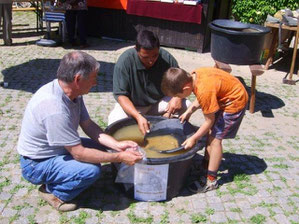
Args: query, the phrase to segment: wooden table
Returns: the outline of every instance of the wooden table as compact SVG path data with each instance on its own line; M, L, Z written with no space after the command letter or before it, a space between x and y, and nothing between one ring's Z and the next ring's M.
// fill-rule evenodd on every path
M200 4L196 6L185 5L178 3L167 3L155 1L128 0L127 9L123 10L107 8L102 8L101 3L106 1L94 0L90 0L88 3L88 34L92 36L101 36L126 40L135 40L138 31L144 29L150 30L157 34L160 41L161 46L168 46L195 50L201 53L209 47L210 35L208 24L213 19L214 5L215 0L202 0ZM200 16L200 24L193 21L193 18L187 22L181 19L182 16L191 16L189 13L185 14L184 8L188 8L186 7L196 9L197 13L201 7L201 13L195 16ZM164 14L162 18L156 15L149 15L152 14L153 4L157 10L160 5L164 10L162 13L168 10L173 10L172 13L176 12L176 14L172 14L171 20ZM134 8L141 5L144 5L149 8L145 16L139 14Z
M295 39L293 53L291 65L289 74L283 81L283 83L290 84L294 85L296 82L295 80L292 80L293 76L296 59L298 45L299 27L299 21L296 28L296 26L291 26L283 25L282 24L281 29L295 31ZM275 23L270 23L266 22L264 26L272 28L273 34L274 35L273 38L269 51L269 55L266 62L265 69L267 70L269 67L273 62L273 57L277 48L278 44L278 36L279 24Z

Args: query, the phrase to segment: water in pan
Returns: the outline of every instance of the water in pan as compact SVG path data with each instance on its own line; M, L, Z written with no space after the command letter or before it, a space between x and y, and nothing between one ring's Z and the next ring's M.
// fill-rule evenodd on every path
M168 150L179 147L178 140L171 135L156 136L154 137L148 137L146 142L144 141L144 137L141 133L138 128L138 125L130 125L119 129L113 135L114 138L120 141L123 140L131 140L135 142L145 150L147 159L148 158L163 158L170 157L185 153L187 151L183 150L176 152L167 154L163 154L156 151Z

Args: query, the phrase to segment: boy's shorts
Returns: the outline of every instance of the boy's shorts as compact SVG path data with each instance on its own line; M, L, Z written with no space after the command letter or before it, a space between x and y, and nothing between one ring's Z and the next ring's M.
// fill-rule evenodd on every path
M235 137L240 126L242 120L245 114L246 108L246 106L244 109L236 113L230 114L232 113L227 113L223 111L218 111L215 115L215 122L211 130L212 130L211 135L216 138L219 139L226 139L235 138Z

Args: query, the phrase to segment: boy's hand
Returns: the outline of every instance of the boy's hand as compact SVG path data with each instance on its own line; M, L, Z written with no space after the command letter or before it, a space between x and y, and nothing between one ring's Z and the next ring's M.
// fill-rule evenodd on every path
M174 114L182 108L182 99L181 99L177 97L172 97L170 101L168 103L167 107L165 111L165 117L167 116L166 113L170 114L169 115L168 118L170 118L170 116Z
M186 150L190 149L195 145L197 140L192 136L188 138L181 144L183 145Z
M188 112L188 110L184 112L179 118L179 119L181 122L182 124L186 119L188 121L192 113L190 112Z

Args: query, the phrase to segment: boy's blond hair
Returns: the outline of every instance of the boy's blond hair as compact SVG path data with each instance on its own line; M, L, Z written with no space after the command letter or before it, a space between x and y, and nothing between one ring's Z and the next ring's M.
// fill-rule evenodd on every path
M167 96L173 96L179 93L182 93L183 91L183 87L188 83L192 82L192 76L184 70L180 68L177 68L171 67L164 73L161 84L161 89L163 93Z

